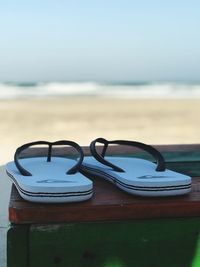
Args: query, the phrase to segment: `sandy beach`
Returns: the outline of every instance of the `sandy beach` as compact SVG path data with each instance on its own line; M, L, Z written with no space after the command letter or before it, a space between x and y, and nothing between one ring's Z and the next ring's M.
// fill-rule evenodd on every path
M88 145L90 141L98 137L104 137L108 139L123 139L136 140L150 144L173 144L200 143L200 116L200 100L157 100L123 99L84 97L66 97L64 98L34 99L12 100L0 100L0 163L4 163L8 160L12 159L14 151L19 145L36 140L49 140L51 141L64 139L73 140L81 145Z

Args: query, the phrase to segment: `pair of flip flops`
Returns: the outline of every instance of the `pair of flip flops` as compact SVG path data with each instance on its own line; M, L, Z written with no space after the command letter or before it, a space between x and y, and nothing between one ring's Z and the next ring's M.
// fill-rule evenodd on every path
M153 147L139 142L119 140L113 141L108 141L102 138L98 138L90 144L91 156L84 156L83 150L77 143L70 141L61 141L53 142L39 141L26 144L18 148L15 153L13 162L9 162L6 167L7 173L16 187L20 195L26 200L34 202L53 203L75 202L87 200L91 198L93 193L93 182L87 177L100 177L114 184L125 192L135 195L152 197L181 195L189 193L191 189L191 177L172 171L166 169L164 159L160 152ZM134 146L147 152L153 156L156 161L156 164L146 160L132 157L107 157L106 153L108 145L119 145ZM19 159L22 151L34 145L48 145L48 150L47 157L36 157ZM78 159L70 159L68 154L64 157L52 156L52 150L53 146L71 146L77 151L79 155ZM96 143L102 143L103 145L101 154L97 150Z

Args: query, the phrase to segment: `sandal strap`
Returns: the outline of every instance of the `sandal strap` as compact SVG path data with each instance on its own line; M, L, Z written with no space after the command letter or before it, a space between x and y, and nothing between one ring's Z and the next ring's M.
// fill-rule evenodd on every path
M79 171L81 165L83 161L84 155L82 148L76 143L72 141L64 140L60 140L62 141L51 142L45 141L41 141L31 142L23 145L17 148L17 149L14 156L14 161L17 168L22 175L27 176L32 176L32 174L22 166L19 162L19 157L22 151L32 146L39 145L48 145L49 149L48 147L47 163L51 161L52 151L52 147L54 146L61 145L67 145L73 147L79 154L79 159L75 165L66 172L66 174L74 174L78 171Z
M108 161L104 159L109 144L122 145L131 146L139 148L147 152L152 155L155 159L157 163L156 171L162 172L160 171L165 171L166 167L165 166L165 161L161 153L153 147L140 142L123 140L117 140L109 141L103 138L98 138L93 141L92 141L90 145L90 149L91 153L96 160L105 165L112 168L115 171L120 172L124 172L124 170ZM100 143L104 145L101 154L98 153L96 147L96 143Z

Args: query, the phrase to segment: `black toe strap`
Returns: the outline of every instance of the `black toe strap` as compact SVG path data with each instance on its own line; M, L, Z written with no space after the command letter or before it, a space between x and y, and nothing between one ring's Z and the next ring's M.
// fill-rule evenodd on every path
M146 145L146 144L134 141L119 140L109 141L103 138L98 138L91 142L90 147L91 154L93 155L96 160L107 166L111 167L114 171L123 172L124 172L124 170L115 165L108 161L104 159L109 144L121 145L132 146L139 148L147 152L152 155L155 159L157 163L156 171L165 171L165 161L163 157L160 152L153 147L149 145ZM104 145L101 154L98 153L96 149L96 143L100 143Z
M14 156L14 161L18 170L19 170L22 175L27 176L32 176L32 174L23 167L21 165L19 162L19 157L22 151L32 146L39 145L46 145L49 147L48 150L47 161L49 162L51 161L52 151L52 147L55 146L60 146L64 145L71 146L79 153L79 159L77 163L70 169L65 173L70 174L74 174L78 171L79 171L81 165L83 161L84 155L82 148L76 143L72 141L64 140L60 140L62 141L51 142L43 141L39 141L28 143L23 145L18 148L17 149Z

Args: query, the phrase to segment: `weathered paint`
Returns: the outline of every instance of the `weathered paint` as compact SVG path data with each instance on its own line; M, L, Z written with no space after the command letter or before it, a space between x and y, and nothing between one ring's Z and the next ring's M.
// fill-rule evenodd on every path
M50 233L49 229L50 225L47 226L47 231L43 231L45 226L33 225L30 230L30 253L29 257L30 263L30 267L58 266L83 267L83 266L106 267L200 267L200 259L198 255L200 243L200 238L199 234L200 226L200 219L183 219L151 220L128 222L79 223L67 225L59 225L56 230Z

